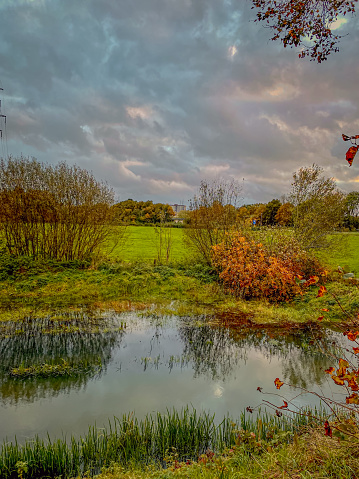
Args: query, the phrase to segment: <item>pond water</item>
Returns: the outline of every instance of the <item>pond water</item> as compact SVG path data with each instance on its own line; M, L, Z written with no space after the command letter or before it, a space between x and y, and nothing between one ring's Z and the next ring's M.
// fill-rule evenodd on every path
M284 330L280 331L213 326L203 323L203 318L192 319L141 317L134 313L118 315L109 313L107 319L86 318L82 315L73 314L61 319L47 318L24 321L21 325L8 323L0 333L1 364L0 369L0 440L13 440L15 435L20 442L35 435L55 437L77 435L87 432L88 426L95 424L99 427L108 424L108 420L132 412L139 418L151 413L173 408L180 409L188 405L197 409L213 412L220 421L227 414L237 419L247 406L256 406L264 397L282 405L281 398L263 396L256 389L260 386L266 392L277 393L273 381L277 377L291 384L330 394L338 392L323 371L334 363L319 350L313 335L328 349L333 348L337 335L330 331ZM64 360L75 364L87 364L87 370L73 372L72 376L15 378L8 374L13 367L58 363ZM313 396L301 396L295 400L298 405L319 404ZM296 392L287 387L281 390L288 397L294 396Z

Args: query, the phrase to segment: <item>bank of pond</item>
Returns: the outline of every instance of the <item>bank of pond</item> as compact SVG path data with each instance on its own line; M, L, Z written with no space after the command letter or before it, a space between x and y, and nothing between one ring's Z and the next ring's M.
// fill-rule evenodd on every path
M130 312L119 314L112 310L99 313L79 309L65 312L54 311L38 317L34 313L17 320L2 321L0 329L0 347L2 360L0 366L0 439L2 443L0 458L0 478L70 477L99 474L101 467L116 463L126 466L155 464L168 469L173 462L193 461L209 451L218 454L233 446L243 447L250 454L254 438L269 447L281 443L289 444L304 425L321 425L324 411L316 393L337 398L342 394L341 387L333 385L325 371L332 365L339 348L345 346L344 336L334 329L323 328L317 321L303 326L282 323L281 327L250 324L233 316L204 317L161 316L147 311L142 313ZM278 376L287 384L281 398L277 396L274 381ZM275 406L273 411L265 410L265 401L269 397ZM283 398L290 403L291 414L282 410ZM313 411L313 415L301 414L308 407Z

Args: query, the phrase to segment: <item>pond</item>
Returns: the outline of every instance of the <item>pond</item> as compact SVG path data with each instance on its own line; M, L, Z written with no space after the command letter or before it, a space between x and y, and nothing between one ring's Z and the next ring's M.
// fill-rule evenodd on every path
M337 391L324 372L334 361L318 350L318 342L329 350L334 348L339 336L332 331L284 328L278 330L240 326L234 327L207 324L204 318L187 318L140 316L135 313L118 314L108 313L105 319L81 313L73 313L63 317L28 318L21 323L7 323L0 332L1 363L0 368L0 440L13 440L15 435L20 442L35 435L55 437L77 435L87 432L89 425L95 424L99 427L108 424L108 420L132 412L139 418L154 412L163 412L172 408L180 409L188 406L214 413L219 420L228 414L237 419L247 406L257 406L264 397L282 405L282 399L263 395L256 389L261 386L265 392L277 393L273 380L277 377L291 384L332 395ZM40 368L44 364L72 364L71 375L14 377L10 374L11 370L22 365L23 369L36 366ZM296 405L318 404L318 400L311 395L297 398ZM297 393L286 387L281 390L289 397Z

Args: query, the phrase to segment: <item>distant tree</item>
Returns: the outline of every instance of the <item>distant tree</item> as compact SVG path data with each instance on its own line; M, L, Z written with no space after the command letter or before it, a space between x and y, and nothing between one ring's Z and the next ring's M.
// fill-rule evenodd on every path
M255 220L257 225L262 225L263 223L263 215L265 211L266 207L266 205L264 204L257 204L252 206L254 206L253 211L251 218L252 222L251 220L252 224L254 219Z
M351 216L355 216L355 217L359 215L359 193L358 191L355 191L348 193L345 199L346 213Z
M238 221L241 225L245 225L248 220L249 216L250 216L249 211L249 209L245 206L243 206L239 208L237 212L237 217Z
M253 8L258 9L257 17L256 21L264 22L265 26L273 30L272 40L277 40L281 41L284 47L301 47L300 58L308 57L320 63L328 57L333 52L339 51L338 44L341 36L333 32L333 25L336 20L347 14L354 14L356 9L357 0L252 0Z
M288 226L292 225L293 221L293 211L294 207L291 203L287 202L287 203L282 204L280 208L279 208L275 217L276 222L280 225L283 226Z
M155 224L170 222L175 214L171 206L167 204L158 203L154 204L151 200L145 202L129 199L115 204L113 208L116 221L123 224Z
M198 194L194 196L190 203L186 224L185 235L188 244L190 244L206 263L211 264L212 246L221 243L225 237L227 233L233 231L238 226L237 208L241 192L241 186L235 179L229 180L220 179L210 182L205 180L201 181Z
M54 166L41 163L35 159L10 157L6 160L0 160L0 234L4 241L8 253L17 256L62 260L89 260L111 235L112 207L114 195L113 191L106 183L96 180L91 173L76 166L68 166L64 161Z
M267 204L263 213L262 217L262 221L264 225L273 226L276 222L276 215L281 206L281 202L277 199L274 199L268 203Z
M291 191L289 196L290 202L294 205L293 216L294 234L300 245L305 249L317 248L328 246L328 233L332 233L342 220L345 207L345 197L343 193L339 191L333 178L327 178L322 175L323 169L314 163L311 167L303 167L293 174L293 179Z
M343 225L348 228L353 229L359 229L359 191L354 191L349 193L348 193L345 199L345 207Z

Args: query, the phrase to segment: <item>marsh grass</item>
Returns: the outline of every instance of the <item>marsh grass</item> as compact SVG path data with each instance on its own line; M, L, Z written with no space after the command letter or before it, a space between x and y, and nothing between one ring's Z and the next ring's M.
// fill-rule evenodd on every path
M280 439L275 447L270 446L259 448L255 451L249 451L244 445L234 447L214 456L209 460L202 456L198 460L189 463L176 461L176 453L172 454L172 462L168 463L166 468L149 466L144 468L137 465L123 466L116 463L104 469L97 479L168 479L175 478L198 479L262 479L267 478L324 479L352 479L359 476L359 463L357 459L359 452L359 443L351 438L347 438L339 442L323 435L323 427L303 427L300 434L294 434L289 444Z
M55 440L35 438L23 444L16 442L4 442L0 451L0 463L1 479L14 479L18 477L19 464L27 467L26 478L57 477L68 478L85 474L92 476L99 473L101 468L116 463L123 466L135 465L140 466L157 465L164 466L166 458L170 452L175 450L178 461L197 460L199 456L209 450L219 453L236 443L239 431L245 430L247 434L252 432L260 440L274 440L280 443L288 443L300 428L314 421L310 417L302 416L277 418L263 412L256 418L249 418L244 412L237 422L226 416L218 425L213 414L201 413L186 408L180 412L173 410L163 414L148 415L142 420L137 420L132 414L116 418L105 428L90 427L86 435L78 439L74 437Z
M67 376L82 375L95 372L96 371L100 371L102 367L101 359L99 357L95 364L86 360L73 362L63 359L59 362L51 364L47 363L42 363L42 364L26 366L22 364L19 367L11 368L9 375L14 378L25 379L35 377L44 378L62 376Z

